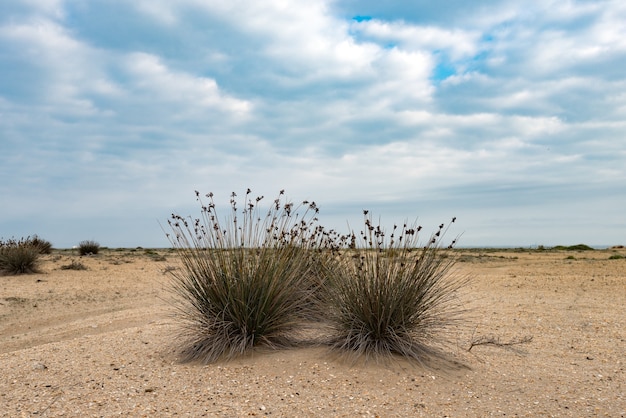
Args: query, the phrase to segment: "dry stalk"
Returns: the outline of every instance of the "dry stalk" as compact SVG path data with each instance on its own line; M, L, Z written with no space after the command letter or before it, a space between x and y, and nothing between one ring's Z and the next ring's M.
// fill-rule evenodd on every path
M502 341L499 337L493 335L489 335L476 338L472 338L470 345L467 350L469 353L473 347L481 345L489 345L520 352L513 347L515 346L529 343L533 340L533 336L529 335L521 337L514 338L510 340L506 341Z

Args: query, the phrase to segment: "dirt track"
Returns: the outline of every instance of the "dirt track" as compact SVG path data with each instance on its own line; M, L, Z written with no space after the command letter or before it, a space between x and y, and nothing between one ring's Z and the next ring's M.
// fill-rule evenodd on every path
M0 416L289 416L597 416L626 417L626 313L626 259L608 260L612 254L626 255L626 250L581 252L465 251L458 268L473 278L462 296L467 307L473 309L465 324L450 336L456 343L448 352L456 363L431 365L430 370L401 362L349 366L333 358L321 347L257 354L231 362L205 366L178 363L174 351L176 324L168 317L168 276L161 271L177 262L169 252L107 250L95 257L79 257L67 251L45 256L40 275L0 277ZM467 350L473 341L508 343L519 341L532 336L532 341L510 346L482 344ZM81 271L60 269L76 260L89 269ZM163 255L166 261L154 261Z

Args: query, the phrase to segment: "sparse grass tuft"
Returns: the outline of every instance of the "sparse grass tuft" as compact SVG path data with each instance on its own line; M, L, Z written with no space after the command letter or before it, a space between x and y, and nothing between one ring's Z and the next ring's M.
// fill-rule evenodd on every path
M150 259L154 261L161 262L167 261L167 258L163 255L156 251L156 250L155 250L148 249L144 250L145 255L149 257Z
M396 354L419 361L430 354L443 337L440 333L453 323L460 311L454 302L456 293L465 282L463 278L450 274L456 258L439 246L447 228L442 224L425 245L420 247L418 238L421 227L404 224L400 229L396 225L388 237L379 224L375 226L365 210L364 229L358 237L354 233L340 240L349 250L325 265L326 282L324 299L326 304L324 311L333 334L329 342L331 347L349 355L380 358ZM456 244L454 239L448 249Z
M91 240L80 241L78 248L79 253L81 256L90 255L94 255L98 254L100 249L100 245L98 242Z
M59 269L66 270L87 270L86 266L80 262L74 260L69 263L70 264L62 265Z
M200 218L192 219L173 214L168 222L172 233L166 235L182 260L182 268L168 271L173 277L173 289L178 317L182 320L184 341L181 351L184 360L195 360L207 363L223 358L231 358L241 355L258 346L274 348L293 346L298 343L297 336L303 325L314 316L314 298L318 293L319 285L315 273L315 257L325 238L316 216L318 209L315 203L306 201L296 207L284 199L283 190L266 212L261 212L259 205L264 196L253 198L248 188L243 200L243 208L239 208L235 193L231 194L229 215L221 219L211 193L207 195L208 203L204 202L197 191L196 196L202 208Z

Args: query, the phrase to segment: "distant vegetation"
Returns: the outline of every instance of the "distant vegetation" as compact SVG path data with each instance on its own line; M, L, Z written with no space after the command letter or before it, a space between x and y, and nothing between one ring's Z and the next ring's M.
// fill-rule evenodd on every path
M168 259L163 255L158 253L156 250L152 249L144 249L144 254L154 261L160 262L164 262Z
M584 244L576 244L578 245L564 246L560 245L552 248L554 250L559 250L580 251L594 251L594 248Z
M91 240L80 241L78 248L79 253L81 256L90 255L97 255L100 250L100 245L98 242Z
M41 254L50 254L52 247L51 243L36 236L22 238L18 240L13 238L6 240L0 239L0 274L11 275L34 273L38 271L39 258Z

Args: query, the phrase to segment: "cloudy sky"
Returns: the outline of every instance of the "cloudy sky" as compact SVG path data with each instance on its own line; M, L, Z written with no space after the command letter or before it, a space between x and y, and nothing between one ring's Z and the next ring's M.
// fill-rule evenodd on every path
M0 13L0 238L37 234L63 249L90 238L110 247L168 247L161 226L171 214L198 215L194 191L214 192L218 203L227 204L232 190L242 195L247 187L269 198L284 188L292 201L315 200L321 208L320 221L330 227L346 229L346 222L358 226L365 208L387 223L416 219L428 230L457 216L451 235L462 234L461 246L525 246L569 244L609 245L626 243L626 3L622 1L468 1L279 0L1 0Z

